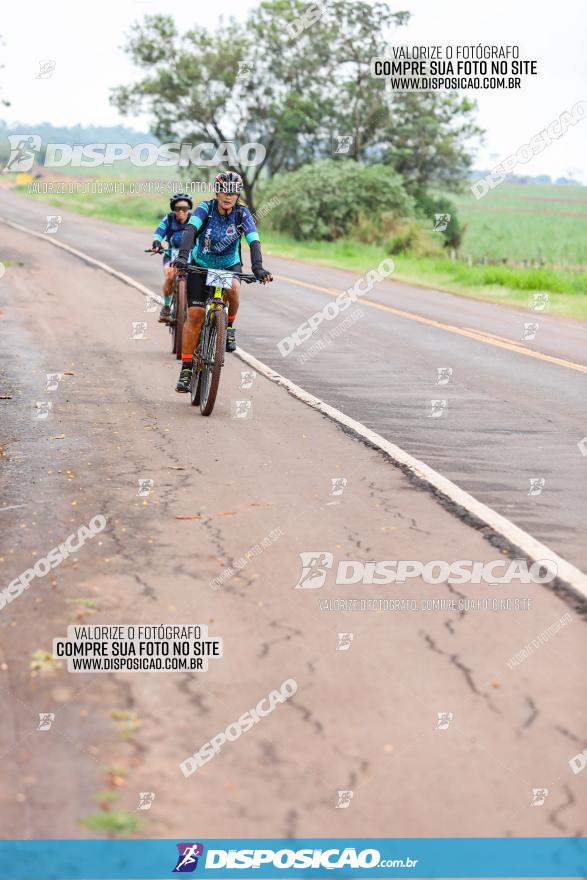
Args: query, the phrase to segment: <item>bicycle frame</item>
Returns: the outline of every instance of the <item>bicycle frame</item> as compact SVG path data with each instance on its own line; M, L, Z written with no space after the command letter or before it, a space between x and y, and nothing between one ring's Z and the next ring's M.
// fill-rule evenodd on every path
M214 292L210 294L206 302L204 318L194 352L194 370L198 372L202 370L203 366L208 362L204 361L202 353L205 331L211 320L210 313L221 308L225 311L228 317L228 303L224 297L224 288L218 286L213 288L208 288ZM224 364L224 356L221 363Z
M224 364L228 321L229 303L225 296L225 291L229 290L235 277L239 278L247 283L252 283L257 280L253 274L230 272L230 270L217 270L218 276L209 280L221 282L206 285L207 292L204 318L198 341L193 354L193 365L190 386L191 402L193 406L199 405L202 415L209 416L213 410L218 390L221 370ZM209 273L213 271L199 266L189 265L183 270L187 273ZM226 276L232 275L230 282Z
M170 310L170 316L167 322L168 329L171 335L171 351L175 355L177 360L181 360L182 348L182 336L185 317L186 304L185 303L185 278L183 281L184 287L183 294L180 288L182 280L180 275L176 272L173 277ZM167 248L162 246L159 250L146 249L145 252L152 255L157 254L166 254L169 250L169 265L177 258L180 249L174 248L169 243Z
M229 304L225 298L224 291L230 289L215 285L207 288L209 292L206 302L204 319L200 333L194 352L194 369L198 371L202 369L203 361L201 354L205 330L210 321L210 312L219 308L223 308L228 318L228 312ZM253 275L245 273L231 273L233 277L241 278L247 283L252 283L257 280ZM186 272L198 272L202 273L212 271L201 267L189 266ZM221 363L224 364L224 356Z

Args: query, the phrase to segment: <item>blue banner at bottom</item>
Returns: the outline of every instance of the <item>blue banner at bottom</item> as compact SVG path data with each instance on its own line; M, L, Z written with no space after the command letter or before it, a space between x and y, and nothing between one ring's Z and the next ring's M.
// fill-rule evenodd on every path
M93 880L163 880L183 874L203 878L316 878L484 878L587 877L587 838L568 838L445 838L261 839L106 840L52 840L0 841L0 877L4 880Z

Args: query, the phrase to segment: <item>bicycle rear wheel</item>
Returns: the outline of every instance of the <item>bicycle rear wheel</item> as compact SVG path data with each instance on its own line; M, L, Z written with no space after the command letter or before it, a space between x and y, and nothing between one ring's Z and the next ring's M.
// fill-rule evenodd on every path
M198 389L200 396L200 409L202 415L209 416L213 410L217 395L224 352L226 331L226 314L223 308L216 308L209 312L209 317L205 332L202 352L203 362L203 368L200 376Z
M168 323L169 330L171 335L171 350L173 354L177 354L177 316L178 302L177 279L174 279L172 286L172 297L170 307L170 317Z
M178 360L182 358L182 344L183 328L186 320L187 312L187 298L186 277L174 278L172 313L175 305L175 313L172 328L172 350Z

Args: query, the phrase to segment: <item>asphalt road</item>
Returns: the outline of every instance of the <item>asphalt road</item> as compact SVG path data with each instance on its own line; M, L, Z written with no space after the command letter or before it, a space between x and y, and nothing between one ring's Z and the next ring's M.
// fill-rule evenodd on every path
M107 529L0 611L1 811L5 837L84 837L89 816L102 835L131 817L144 819L142 836L201 837L274 836L472 836L585 834L584 780L567 763L585 746L584 642L581 617L548 588L514 583L504 588L423 584L336 586L330 572L322 589L297 590L302 551L330 551L334 559L495 560L501 553L477 530L455 517L384 458L261 376L243 391L241 360L227 357L217 410L206 420L173 390L177 373L166 336L138 292L47 243L3 226L0 260L11 262L0 284L1 308L2 584L6 584L97 514L108 516ZM571 442L573 416L565 423L562 389L577 397L584 374L362 306L365 316L316 359L300 366L271 352L275 340L327 300L327 294L279 280L271 291L246 288L240 338L245 347L313 391L377 428L453 477L480 461L475 492L511 499L517 476L520 517L532 501L538 535L577 562L580 524L565 532L570 506L579 503L580 455L566 506L546 490L539 499L525 497L524 477L543 474L528 454L546 444L550 452ZM52 641L71 624L205 624L224 641L224 657L204 672L74 674L47 667ZM149 236L85 219L65 217L60 237L155 287L159 270L139 251ZM297 693L186 780L178 764L288 678L297 681ZM531 599L529 610L425 610L427 599ZM325 599L415 599L418 611L323 611ZM448 418L434 423L423 414L427 394L435 395L436 367L454 365ZM446 297L446 302L467 311L466 326L493 327L500 310ZM267 259L269 266L313 284L348 276ZM39 208L2 193L2 213L31 226L40 219ZM561 343L557 355L578 358L579 328L550 319ZM418 291L409 308L433 316L433 293ZM252 419L234 419L230 404L244 397L252 401ZM209 585L241 556L246 564L214 590ZM386 304L401 293L385 285L369 298ZM139 791L156 793L151 810L137 812ZM535 437L532 426L551 408L551 425ZM63 373L57 391L46 392L46 373ZM342 495L331 496L331 480L340 476L348 481ZM147 321L146 338L131 339L131 324ZM523 399L527 414L516 416L517 433L505 425ZM38 730L39 712L55 715L50 730ZM338 791L353 791L349 808L337 808ZM507 661L535 640L535 648L516 665ZM533 806L533 789L549 789L542 805ZM515 383L529 382L536 373L532 400ZM353 633L349 650L337 650L341 633ZM36 402L52 401L47 419L40 419ZM571 449L559 470L570 481ZM519 315L505 311L501 320L513 327ZM252 549L271 534L270 545L260 554ZM149 495L137 495L141 481L151 481ZM476 459L463 434L479 443ZM526 469L516 475L509 451ZM560 620L562 632L540 637ZM548 512L561 517L548 529Z
M284 358L276 345L357 280L351 273L266 256L265 261L279 278L271 288L245 287L238 324L240 345L275 370L419 458L583 570L587 570L587 458L577 445L587 436L587 330L582 323L530 310L512 309L394 282L383 282L335 320L322 323L317 334ZM150 287L160 291L160 265L142 252L151 234L62 212L59 239L126 273ZM46 215L56 209L0 190L0 215L43 232ZM526 323L539 323L535 339L521 341ZM453 371L447 384L438 384L438 369L447 367ZM441 417L431 417L433 399L445 401ZM335 336L332 331L352 314L350 326ZM324 347L311 354L318 338Z

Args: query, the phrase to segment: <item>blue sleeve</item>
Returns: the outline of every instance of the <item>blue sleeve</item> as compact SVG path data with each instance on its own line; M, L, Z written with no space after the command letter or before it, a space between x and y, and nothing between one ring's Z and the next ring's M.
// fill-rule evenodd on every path
M167 215L160 221L160 222L154 233L153 240L163 241L167 234Z
M189 219L188 223L195 226L196 230L199 230L208 216L208 205L206 201L200 203L194 212Z
M242 212L242 225L246 240L249 245L254 241L260 241L260 240L253 217L247 207L243 207Z

